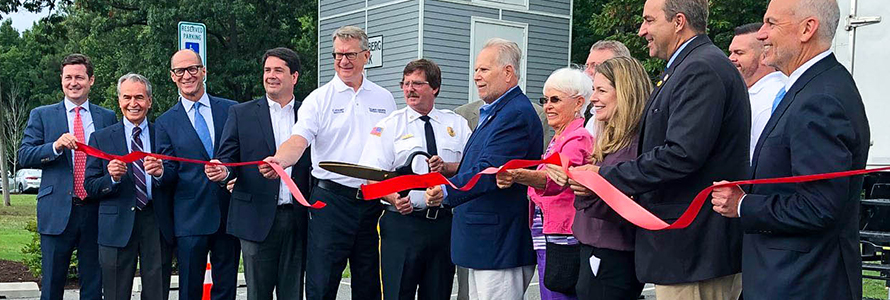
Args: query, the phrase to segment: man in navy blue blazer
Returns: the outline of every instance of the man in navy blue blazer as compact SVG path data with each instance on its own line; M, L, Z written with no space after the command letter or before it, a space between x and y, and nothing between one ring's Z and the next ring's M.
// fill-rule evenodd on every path
M757 38L765 42L764 64L773 66L789 76L788 81L775 100L772 114L754 149L751 170L754 178L768 178L825 173L865 168L868 155L870 131L861 97L850 73L837 61L830 48L839 20L839 7L835 0L773 0L769 5ZM745 299L862 299L861 263L858 228L859 202L863 180L860 176L794 184L751 185L746 194L738 186L715 189L712 194L715 211L727 217L738 218L744 231L742 265Z
M284 181L277 179L273 180L263 177L256 166L248 166L229 168L207 165L204 170L210 180L223 182L237 177L233 190L227 226L228 233L240 238L242 248L248 300L272 300L273 292L278 299L302 299L305 272L308 213L307 208L295 202ZM224 128L217 158L223 162L241 162L262 160L274 154L278 146L291 136L291 130L302 102L294 98L294 88L298 80L301 66L298 55L292 50L282 47L268 50L263 56L263 83L266 96L252 101L232 106ZM291 174L291 178L305 194L311 189L311 171L310 151L305 151L296 164L284 170Z
M101 276L99 268L97 238L97 225L98 203L89 196L83 186L86 163L86 155L82 152L75 152L77 142L86 143L93 132L116 122L116 116L112 111L90 103L88 99L90 88L94 81L92 64L87 56L80 54L71 54L64 58L61 64L61 84L65 99L59 103L39 107L31 111L18 154L21 167L42 169L42 180L37 197L37 211L38 231L41 236L41 247L43 278L41 300L55 300L62 299L72 252L78 248L78 266L81 289L81 299L101 299Z
M131 299L133 281L138 261L143 297L147 299L167 299L169 295L173 240L172 217L167 197L157 189L157 180L146 175L142 159L127 165L119 160L108 161L90 156L86 172L85 187L90 196L99 200L98 234L99 258L101 269L104 300ZM152 106L151 84L144 76L132 73L122 76L118 81L118 101L125 120L95 132L90 139L90 145L104 152L116 155L123 155L138 151L153 153L155 143L153 127L145 117Z
M516 185L506 189L498 189L493 176L483 176L472 190L464 192L448 187L445 191L440 185L427 190L427 203L429 207L443 205L447 208L453 208L452 232L451 237L453 263L468 269L469 293L480 299L521 299L533 276L535 259L529 227L527 193L526 188ZM480 96L485 103L480 109L479 123L468 140L457 174L449 179L458 186L466 184L473 175L489 167L498 167L513 159L540 159L543 152L542 146L543 132L540 120L530 101L518 86L521 51L515 42L494 38L486 42L476 59L474 80Z
M180 289L179 300L201 299L208 251L212 268L213 287L211 293L212 300L235 299L240 247L238 239L226 233L225 226L230 194L223 186L209 180L205 174L203 165L145 158L145 171L159 180L162 189L172 193L173 222L176 239ZM175 53L171 59L171 77L178 87L181 101L155 120L157 152L165 155L207 161L214 157L230 107L237 102L207 95L204 89L203 79L206 73L199 55L186 48Z

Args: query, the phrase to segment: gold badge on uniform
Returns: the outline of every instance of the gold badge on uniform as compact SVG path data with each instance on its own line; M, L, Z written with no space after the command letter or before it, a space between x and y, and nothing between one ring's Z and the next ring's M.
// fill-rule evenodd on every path
M665 74L664 78L663 79L658 81L656 84L657 87L660 87L663 83L667 81L670 75L671 74Z
M399 139L403 140L408 139L413 137L413 134L406 134L404 135Z
M456 136L455 135L455 133L452 127L447 127L447 133L452 137Z

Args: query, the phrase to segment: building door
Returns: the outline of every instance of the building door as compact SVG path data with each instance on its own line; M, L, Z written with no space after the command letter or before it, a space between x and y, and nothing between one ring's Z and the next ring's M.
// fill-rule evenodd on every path
M522 57L520 63L520 75L519 86L525 91L526 74L527 40L528 24L476 17L471 17L471 46L469 72L469 97L468 102L472 102L480 99L473 78L474 74L475 58L482 48L487 40L497 37L516 42L522 51Z

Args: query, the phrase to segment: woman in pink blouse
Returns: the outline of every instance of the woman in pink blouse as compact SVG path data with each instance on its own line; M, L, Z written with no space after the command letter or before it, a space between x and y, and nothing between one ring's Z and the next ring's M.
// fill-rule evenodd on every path
M565 280L560 279L554 286L561 285L565 293L553 291L545 285L545 271L563 273L567 270L561 267L567 265L576 266L577 252L573 253L576 257L554 256L555 252L550 252L551 256L561 261L552 261L551 269L547 269L547 249L561 248L560 253L567 253L566 249L575 249L579 243L572 235L572 226L576 210L573 205L575 196L570 188L556 184L548 178L544 165L539 165L536 170L521 169L511 170L497 175L497 183L500 188L506 188L515 183L529 186L528 193L530 200L530 221L534 248L537 254L538 271L542 300L576 299L573 284L566 290ZM584 121L582 114L593 91L591 79L579 70L567 68L554 71L544 84L544 96L541 100L549 126L556 132L544 154L544 158L557 152L570 161L570 166L577 166L589 163L592 156L594 140L588 131L583 127ZM577 279L577 272L568 275ZM552 279L554 274L548 274Z

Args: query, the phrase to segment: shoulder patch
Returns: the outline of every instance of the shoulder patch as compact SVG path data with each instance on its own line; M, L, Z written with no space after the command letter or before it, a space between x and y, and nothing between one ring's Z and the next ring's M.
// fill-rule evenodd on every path
M371 135L372 135L380 137L382 133L383 129L382 127L374 127L371 131Z

